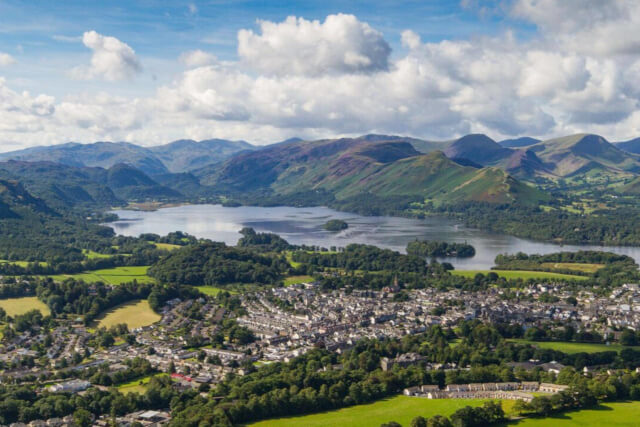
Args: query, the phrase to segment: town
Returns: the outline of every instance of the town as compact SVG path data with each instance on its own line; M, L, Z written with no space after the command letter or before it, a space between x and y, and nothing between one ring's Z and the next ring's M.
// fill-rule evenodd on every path
M144 374L168 374L176 390L194 390L209 399L208 391L230 375L245 375L259 366L276 362L288 362L318 347L341 355L361 340L399 338L423 333L432 327L452 328L465 321L518 325L525 333L545 327L556 329L571 327L578 333L601 337L602 343L618 342L624 329L636 330L640 324L640 290L637 284L626 284L606 296L584 289L576 293L560 282L540 281L514 291L493 287L483 291L469 292L456 289L441 291L433 289L405 290L395 281L380 291L349 289L324 291L313 281L249 292L234 297L240 305L234 309L226 309L212 297L202 295L196 299L174 299L167 301L162 309L161 320L148 326L112 332L123 337L105 345L92 340L93 330L78 319L56 319L51 328L33 326L10 338L3 338L4 350L0 357L4 370L1 377L4 384L42 384L41 390L53 393L83 393L92 386L108 390L109 383L91 383L99 374L132 376L136 361L146 360ZM483 398L532 400L531 391L553 393L564 390L567 386L525 381L505 383L448 385L445 389L427 385L410 387L404 390L404 395L430 398ZM470 366L459 366L454 363L435 363L416 353L405 353L391 359L382 357L380 367L383 371L392 370L394 366L420 366L426 370L468 370ZM161 425L171 419L166 411L141 411L118 418L122 422L139 422L145 425ZM541 369L555 378L564 367L561 363L530 360L525 363L511 362L511 368ZM219 333L227 321L244 331L247 339L233 340ZM584 366L584 374L597 372L598 366ZM64 420L52 419L46 425L64 425ZM342 369L338 364L330 369Z

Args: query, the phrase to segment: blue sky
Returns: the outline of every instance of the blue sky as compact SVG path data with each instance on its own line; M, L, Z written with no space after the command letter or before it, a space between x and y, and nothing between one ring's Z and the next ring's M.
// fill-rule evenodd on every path
M14 80L16 87L27 90L45 90L48 86L48 92L62 95L70 85L83 90L104 89L105 85L93 83L88 84L66 81L65 76L70 64L89 59L92 53L80 42L83 33L89 29L118 38L133 47L138 55L147 59L147 77L127 86L106 85L110 90L125 93L141 93L157 85L158 80L169 81L181 68L174 60L186 49L202 49L213 53L219 58L225 60L237 60L237 32L244 28L255 28L257 20L281 21L292 15L313 19L323 20L328 14L341 13L353 14L383 33L396 56L404 51L400 42L400 33L406 29L412 29L426 41L465 39L473 36L498 34L514 22L505 14L497 13L484 14L475 6L463 7L459 1L416 0L408 1L259 1L106 1L32 1L0 0L0 50L11 54L18 62L29 66L10 69L3 74ZM518 23L518 36L527 37L536 28Z
M471 132L483 132L497 139L525 135L542 138L579 132L596 132L614 140L640 136L640 2L633 0L491 0L270 1L42 1L0 0L0 150L70 141L123 140L152 145L183 137L202 139L215 137L267 143L293 136L310 138L371 133L395 133L435 139L447 139Z

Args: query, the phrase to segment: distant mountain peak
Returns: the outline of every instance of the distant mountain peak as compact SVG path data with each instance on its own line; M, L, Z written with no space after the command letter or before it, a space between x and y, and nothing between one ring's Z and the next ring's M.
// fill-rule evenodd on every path
M498 142L500 145L506 148L518 148L530 146L535 144L541 141L541 140L531 137L526 136L510 139L506 139Z

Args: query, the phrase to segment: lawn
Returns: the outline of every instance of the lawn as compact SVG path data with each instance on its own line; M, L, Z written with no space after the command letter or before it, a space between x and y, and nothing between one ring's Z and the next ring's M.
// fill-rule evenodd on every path
M604 264L586 263L557 263L550 262L546 263L542 263L541 266L545 268L566 270L570 270L582 272L587 273L593 273L599 270L604 267Z
M0 299L0 307L4 309L8 316L20 315L32 310L37 309L45 316L50 314L50 311L48 307L36 297L23 297L19 298Z
M148 266L128 266L126 267L119 267L108 269L97 270L74 274L65 274L48 276L55 280L62 281L68 278L74 278L77 280L82 280L88 283L102 282L108 284L117 285L135 280L141 283L153 283L155 280L147 275Z
M161 316L154 312L149 305L147 300L135 300L130 302L119 305L101 314L96 321L98 326L107 328L119 324L127 324L130 329L134 329L140 327L150 325L160 320Z
M233 290L220 288L219 287L209 286L197 286L196 288L201 292L206 295L211 296L215 296L222 292L226 291L230 294L237 294L238 292Z
M125 383L120 384L116 386L119 392L125 394L132 393L144 394L146 391L146 387L152 377L153 376L146 376L148 377L139 378L135 380ZM163 376L168 374L158 374L158 376Z
M509 426L526 427L595 427L604 426L611 427L634 426L640 425L638 418L638 414L640 414L640 402L636 401L632 402L622 402L604 403L593 409L567 412L546 418L528 418L506 424Z
M285 278L284 281L284 286L289 286L295 284L310 282L314 280L312 276L304 275L300 275L302 276L290 276Z
M610 345L594 343L559 342L548 342L530 341L522 339L509 339L509 341L516 342L522 344L530 344L543 349L551 349L563 352L569 354L579 353L583 352L588 353L592 353L608 351L619 351L627 347L617 344L610 344Z
M549 272L530 271L512 270L452 270L452 274L464 277L472 278L479 273L486 275L491 272L498 274L498 276L508 279L521 279L525 280L530 279L548 279L571 280L587 280L589 277L566 274Z
M355 427L367 427L376 426L389 421L395 421L404 426L408 426L411 420L418 415L429 417L436 415L450 415L457 410L466 406L480 406L486 400L478 399L441 399L433 400L415 397L401 396L385 399L369 404L359 405L341 409L308 415L273 419L258 422L249 425L256 427L340 427L344 426ZM513 401L503 401L503 407L507 413L513 405Z

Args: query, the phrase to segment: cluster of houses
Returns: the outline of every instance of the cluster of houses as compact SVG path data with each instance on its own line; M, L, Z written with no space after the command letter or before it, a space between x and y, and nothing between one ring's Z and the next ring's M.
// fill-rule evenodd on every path
M519 400L530 402L534 397L533 393L547 393L551 394L566 390L569 386L549 383L527 382L503 382L499 383L482 383L460 384L451 384L442 389L437 385L425 385L410 387L403 390L403 395L410 396L424 397L430 399L466 399L471 398L494 399Z
M550 322L574 326L577 330L597 331L606 336L616 336L620 328L640 329L640 287L628 284L616 289L608 296L597 295L585 289L574 294L561 284L539 283L513 292L497 288L478 291L423 289L406 292L403 298L394 298L399 290L397 283L380 291L364 290L341 290L323 291L312 282L287 287L268 289L240 296L245 314L238 318L210 300L170 300L164 308L161 321L133 331L135 344L123 343L104 349L86 347L91 334L77 319L59 319L59 325L47 332L36 326L5 342L0 359L9 367L15 360L32 359L35 363L18 365L4 371L3 381L19 382L24 377L46 377L61 369L79 371L106 364L110 372L127 369L124 360L143 357L161 372L175 372L175 387L196 388L202 384L215 384L231 373L243 375L246 364L258 362L288 361L318 346L340 353L364 338L391 338L424 332L431 325L455 326L460 320L476 319L522 324L525 328ZM486 398L531 400L533 392L554 393L563 390L565 385L524 383L451 384L443 389L430 385L407 388L404 394L429 398ZM242 345L226 342L222 347L192 346L192 342L205 342L217 333L221 320L230 317L251 330L257 338L256 342ZM461 369L454 364L433 364L417 353L406 353L394 358L381 358L381 368L386 371L396 366L422 365L426 369ZM144 411L118 419L119 425L161 425L169 421L168 413ZM57 382L47 388L52 392L79 393L91 386L90 382L78 379ZM527 361L510 363L514 369L540 369L557 374L564 367L556 362L543 363ZM46 339L52 343L46 347L46 357L34 349L42 346ZM196 302L202 316L188 316ZM71 362L75 354L82 354L82 361ZM567 302L568 296L574 296L576 305ZM545 294L559 298L541 298Z

